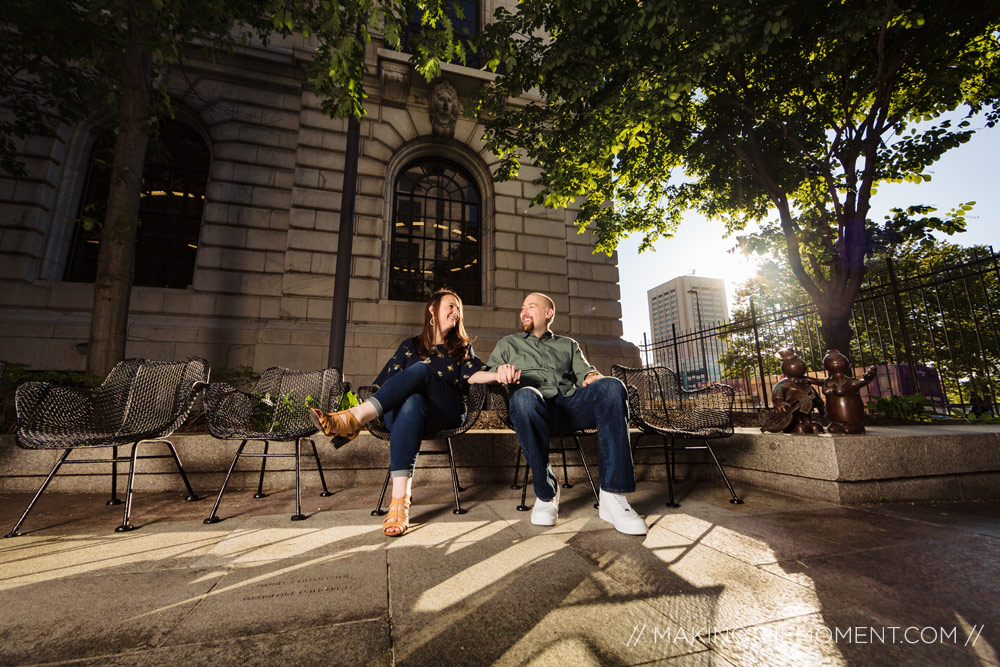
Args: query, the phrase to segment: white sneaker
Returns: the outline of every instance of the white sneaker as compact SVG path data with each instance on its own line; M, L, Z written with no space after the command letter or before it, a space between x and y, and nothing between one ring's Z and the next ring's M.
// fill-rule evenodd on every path
M556 494L552 500L548 501L542 501L536 498L531 514L531 523L535 525L544 526L555 526L558 515L558 508L560 497L560 488L557 483Z
M601 519L613 524L617 531L629 535L647 535L647 527L643 518L637 515L632 508L624 495L608 492L602 489L599 495L599 515Z

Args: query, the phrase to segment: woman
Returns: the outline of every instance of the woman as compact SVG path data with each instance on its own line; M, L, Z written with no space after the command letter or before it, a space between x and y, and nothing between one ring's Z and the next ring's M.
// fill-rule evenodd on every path
M408 529L412 476L423 433L458 427L463 422L465 407L463 395L467 383L489 383L497 380L498 373L485 371L485 364L475 355L462 321L462 301L452 290L443 289L436 292L426 304L422 334L402 343L374 381L379 390L363 403L348 410L328 413L312 408L311 415L314 422L338 447L354 439L365 423L382 416L390 432L390 472L393 482L392 497L382 531L389 536L399 536ZM497 368L506 380L517 371L512 368Z

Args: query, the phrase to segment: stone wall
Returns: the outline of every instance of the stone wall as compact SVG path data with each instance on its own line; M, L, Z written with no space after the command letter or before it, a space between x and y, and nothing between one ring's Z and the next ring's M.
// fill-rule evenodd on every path
M328 118L300 74L310 46L287 39L212 62L190 61L168 79L178 118L202 132L213 154L193 281L189 289L133 288L126 355L164 359L202 356L217 366L318 368L326 365L346 147L346 121ZM387 280L390 197L394 176L414 156L437 155L456 161L473 174L483 195L483 305L466 307L466 327L477 338L477 352L485 358L500 337L514 330L521 300L528 291L546 291L557 303L556 331L577 337L595 365L606 373L613 362L638 363L637 348L619 339L622 332L616 257L592 254L592 235L576 233L573 210L548 210L530 205L537 170L526 164L518 181L494 184L491 173L497 161L481 144L482 125L463 114L452 139L433 139L428 108L430 86L407 64L405 55L372 46L368 52L367 116L362 123L345 374L354 385L369 382L402 338L413 334L422 320L421 304L388 300ZM84 368L92 285L62 281L90 145L88 137L96 118L76 127L61 127L54 137L29 141L24 148L29 177L0 181L0 358L41 368ZM489 75L474 69L447 65L443 74L465 101Z

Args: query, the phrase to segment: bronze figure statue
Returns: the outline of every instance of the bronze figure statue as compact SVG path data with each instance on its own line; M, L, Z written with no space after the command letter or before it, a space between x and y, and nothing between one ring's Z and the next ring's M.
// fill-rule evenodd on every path
M837 349L829 349L823 361L824 367L830 376L822 382L830 422L828 431L832 434L865 434L864 422L864 410L860 396L860 389L870 383L876 377L877 367L870 368L860 380L847 374L851 366L849 359Z
M812 412L815 408L821 417L825 414L823 402L814 385L821 385L822 381L807 377L805 361L798 357L794 348L786 348L779 351L779 355L782 359L781 368L784 376L774 387L772 391L773 410L761 412L760 419L762 432L780 432L802 434L823 433L823 426L812 421Z

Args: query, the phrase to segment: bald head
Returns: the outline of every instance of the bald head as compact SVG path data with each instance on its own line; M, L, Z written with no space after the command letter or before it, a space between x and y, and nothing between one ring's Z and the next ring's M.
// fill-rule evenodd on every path
M525 332L540 336L548 330L554 318L555 310L555 304L551 298L541 293L531 293L525 297L520 313L521 330Z

